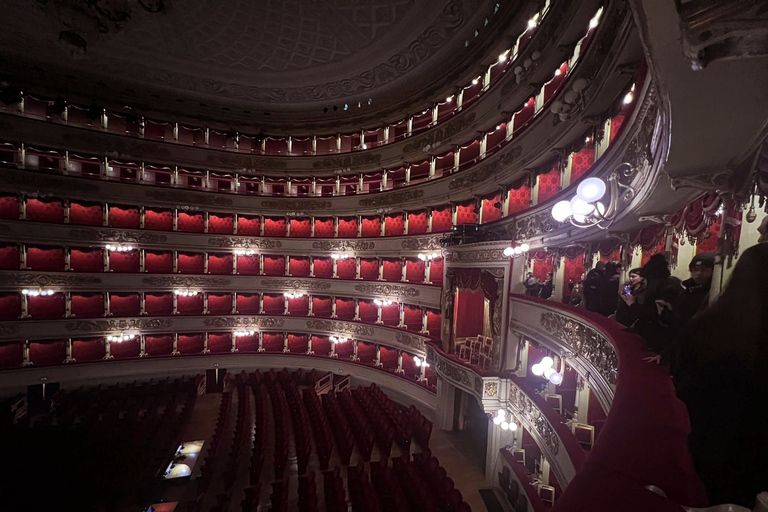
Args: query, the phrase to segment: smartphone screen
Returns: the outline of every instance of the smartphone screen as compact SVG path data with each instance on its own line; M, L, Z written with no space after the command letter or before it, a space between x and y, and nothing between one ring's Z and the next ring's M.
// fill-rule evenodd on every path
M632 293L632 290L630 285L625 285L624 288L624 294L629 295L633 294Z

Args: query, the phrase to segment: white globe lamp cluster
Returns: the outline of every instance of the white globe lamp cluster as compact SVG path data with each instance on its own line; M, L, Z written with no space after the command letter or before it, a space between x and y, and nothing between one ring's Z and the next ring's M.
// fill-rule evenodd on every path
M511 246L504 249L503 253L505 257L511 257L515 258L520 256L526 253L531 249L528 243L523 243L512 248Z
M551 213L553 218L559 222L565 222L569 220L577 224L579 223L584 224L588 222L590 217L601 219L606 215L606 205L599 201L605 196L607 189L606 183L601 178L591 177L582 181L577 188L576 196L569 200L563 200L556 203L553 207Z
M534 375L543 377L553 384L556 385L560 385L564 377L553 368L554 362L553 358L546 356L539 363L532 365L531 370Z
M417 367L421 367L428 368L430 367L426 360L421 360L418 356L414 356L413 359L414 363Z
M505 409L499 409L493 419L493 423L500 426L504 430L516 431L518 428L517 424L512 420L512 415L508 413Z

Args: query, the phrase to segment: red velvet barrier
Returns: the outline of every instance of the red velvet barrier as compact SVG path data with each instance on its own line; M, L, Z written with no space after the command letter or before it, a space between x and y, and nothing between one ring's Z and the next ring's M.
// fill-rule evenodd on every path
M96 226L101 226L103 222L102 208L100 204L71 202L70 205L69 222L72 224L76 224Z
M457 208L456 225L468 224L474 224L477 222L478 218L474 201L470 201L472 202L458 205Z
M408 330L413 331L420 331L422 327L422 317L421 310L417 307L406 305L404 311L404 322Z
M59 319L65 317L66 307L65 294L59 292L49 296L28 296L28 313L32 319Z
M411 283L424 283L426 269L425 266L425 262L415 258L411 259L406 259L406 280Z
M427 233L428 224L426 212L408 212L408 234L411 235L419 234L423 234Z
M19 219L20 209L20 204L18 196L12 195L4 195L0 197L0 219L16 220Z
M355 259L351 258L341 260L337 260L337 274L338 278L343 279L355 279L356 275L356 264Z
M380 361L382 365L385 370L393 371L397 369L398 363L397 350L381 346L380 349Z
M542 203L552 198L560 192L561 178L561 172L556 164L553 169L546 173L538 176L538 203Z
M482 222L485 223L492 222L499 219L502 214L500 193L493 196L482 200Z
M145 293L145 307L148 315L153 316L165 316L173 314L173 294L170 292L161 292L159 293Z
M58 271L60 272L65 270L65 265L64 250L59 247L28 247L27 252L27 267L32 270L41 271Z
M428 310L427 313L427 327L430 336L439 337L441 328L441 315L438 311Z
M400 236L404 235L404 227L405 223L404 221L403 214L393 214L385 216L385 236Z
M133 229L139 229L141 224L140 219L140 213L138 208L130 206L113 206L115 205L109 207L109 226ZM148 226L147 229L151 229Z
M452 222L451 207L445 207L441 209L433 209L431 214L432 222L432 231L433 233L449 231L452 229ZM409 234L411 233L409 224Z
M231 351L232 345L232 333L210 333L208 340L208 349L213 353L226 353Z
M360 277L365 280L378 280L379 272L378 259L374 258L360 258Z
M204 232L204 218L202 213L194 213L178 212L178 231L187 232L195 232L200 233Z
M209 314L231 314L232 306L232 295L228 293L219 294L217 293L209 293L208 298L208 308Z
M375 305L372 300L361 299L358 301L359 307L359 317L360 321L373 323L377 321L378 315L378 306Z
M260 301L259 294L249 294L239 293L237 296L236 309L238 314L259 314L259 303Z
M314 316L327 318L331 316L332 310L332 306L330 297L323 297L315 296L312 298L313 302L313 312Z
M264 274L271 276L284 276L286 264L285 263L285 256L264 255Z
M368 365L373 365L375 361L376 355L376 348L375 344L362 342L358 341L358 357L361 363Z
M217 234L233 234L234 230L234 218L232 214L225 214L209 213L208 233Z
M382 259L382 267L383 280L393 282L398 282L402 281L402 262L399 258L393 259L387 258Z
M145 352L147 356L166 356L171 355L173 348L173 335L147 335L145 338Z
M137 337L132 340L128 340L118 343L110 343L110 354L117 360L134 358L139 356L140 352L140 339Z
M16 368L22 365L23 361L23 349L21 343L15 342L7 343L0 344L0 368L6 369L9 368Z
M311 237L311 226L310 219L290 219L290 237Z
M203 315L204 298L202 293L199 293L194 296L179 296L177 299L177 306L178 314L183 315Z
M528 209L531 205L531 188L526 184L517 188L510 188L509 193L509 215Z
M110 265L110 270L117 273L136 273L140 271L140 254L139 250L134 250L123 252L113 251L109 253Z
M5 270L18 270L20 267L20 251L18 245L0 245L0 269Z
M65 215L64 208L60 200L42 200L34 198L28 198L26 201L26 220L55 223L64 223Z
M255 217L240 215L238 218L238 235L255 236L260 236L260 217L256 216Z
M259 334L256 334L252 336L241 336L236 338L236 347L239 352L254 353L258 351L259 345Z
M72 339L72 356L78 363L87 362L92 362L102 360L106 353L105 342L104 338L98 337L99 338L82 339L80 340Z
M257 255L238 255L237 258L237 273L243 275L259 275L260 269L260 257Z
M338 221L338 237L349 238L356 238L358 235L358 226L357 219L353 217L340 217Z
M73 272L103 272L104 268L104 260L103 251L100 249L92 249L90 248L80 249L72 248L70 254L70 267Z
M71 314L77 318L96 318L104 316L104 298L102 293L71 293Z
M29 349L29 356L30 362L36 366L45 366L62 364L66 358L66 345L64 340L42 340L30 342Z
M263 341L262 346L266 352L282 352L284 348L284 338L282 333L272 333L266 332L262 333Z
M317 238L323 237L328 238L334 237L334 222L332 218L315 218L314 229L315 229L314 236Z
M223 275L232 273L234 255L226 253L222 254L209 254L208 265L208 273L210 274Z
M21 298L20 294L13 292L7 292L5 293L0 293L0 320L14 320L19 319L21 312Z
M333 274L333 261L329 258L320 258L316 257L313 261L314 272L314 276L320 278L331 278Z
M313 352L317 355L327 356L331 350L331 343L328 336L312 336L312 348Z
M395 326L399 325L400 311L400 305L396 303L391 305L382 307L382 320L383 324L390 326Z
M353 320L355 316L355 309L354 300L350 299L336 298L336 314L339 319L346 320Z
M381 218L377 216L362 217L361 232L361 236L366 237L376 237L381 236Z
M203 334L179 334L178 339L177 348L182 355L197 354L202 353L204 346Z
M201 254L178 252L178 273L196 274L200 274L204 273L204 256Z
M263 294L263 300L264 314L271 315L281 315L284 313L285 303L285 297L281 294Z
M302 277L306 277L310 275L310 263L308 257L292 256L289 263L289 274L292 276Z
M308 348L308 336L300 334L288 334L288 347L291 353L298 353L302 354L307 352Z
M286 225L285 218L280 217L274 218L265 217L264 222L264 236L281 237L286 237Z
M296 316L307 316L309 309L309 297L306 295L300 298L296 298L288 299L289 307L289 314Z
M173 216L171 210L154 208L146 208L145 211L145 224L144 222L145 229L170 231L173 230Z

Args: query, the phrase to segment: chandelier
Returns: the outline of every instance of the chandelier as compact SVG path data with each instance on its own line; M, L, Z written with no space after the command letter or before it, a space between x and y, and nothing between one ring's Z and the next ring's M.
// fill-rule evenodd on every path
M418 367L429 368L430 366L427 362L426 360L421 360L418 356L414 356L413 358L414 364Z
M286 292L283 294L285 298L292 299L296 299L304 297L304 293L296 292Z
M35 297L38 296L52 296L55 292L54 290L42 288L38 289L23 289L22 292L23 295Z
M185 297L192 297L197 296L199 292L194 290L184 289L175 289L174 292L175 295Z
M436 252L432 252L427 254L421 253L418 254L418 259L422 261L430 261L434 259L436 259L440 257L440 253Z
M121 245L123 244L114 245L108 244L107 246L106 244L106 249L111 252L126 252L134 250L134 247L130 245Z
M251 256L256 254L256 251L252 249L235 249L233 254L240 256Z

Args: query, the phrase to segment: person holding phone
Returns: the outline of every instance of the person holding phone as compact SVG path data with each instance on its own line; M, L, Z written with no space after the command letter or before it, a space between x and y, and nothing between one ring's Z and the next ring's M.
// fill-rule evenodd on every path
M641 268L635 268L629 271L629 281L622 286L617 306L615 319L620 323L628 327L632 326L637 319L624 297L632 297L635 303L643 304L644 300L646 281L640 274Z

